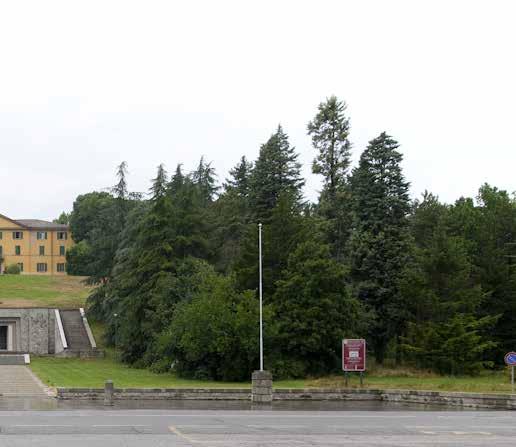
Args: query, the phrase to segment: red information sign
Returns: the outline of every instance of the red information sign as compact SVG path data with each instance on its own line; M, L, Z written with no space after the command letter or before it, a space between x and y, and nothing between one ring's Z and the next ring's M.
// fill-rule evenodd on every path
M365 371L366 367L366 341L363 339L344 339L342 343L342 363L343 371L347 372L356 371Z

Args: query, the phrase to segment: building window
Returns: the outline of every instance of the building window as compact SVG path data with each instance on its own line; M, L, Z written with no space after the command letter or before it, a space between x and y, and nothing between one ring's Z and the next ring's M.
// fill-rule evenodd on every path
M67 232L65 231L61 231L57 232L57 239L60 240L66 240L67 238Z
M58 263L57 266L57 272L65 272L65 263Z
M24 265L23 263L19 263L17 264L20 270L20 272L23 272L24 270Z
M15 255L19 255L17 256L21 255L21 246L17 245L15 247Z
M47 263L37 263L37 272L42 273L47 272Z
M21 231L13 231L13 239L17 240L19 239L23 239L23 232Z
M60 246L59 248L59 252L60 256L65 256L66 252L65 246Z
M48 233L46 232L38 231L37 234L37 240L46 240L48 237Z
M3 234L1 230L0 233L0 241L3 237Z
M40 256L44 256L45 254L45 247L43 246L39 246L39 254Z
M0 246L0 258L3 254L3 248L4 247Z

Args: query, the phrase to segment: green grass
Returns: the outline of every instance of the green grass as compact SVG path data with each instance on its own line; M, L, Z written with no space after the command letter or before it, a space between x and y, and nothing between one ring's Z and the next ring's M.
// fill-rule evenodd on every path
M84 277L64 276L11 275L0 275L0 307L48 307L71 308L83 307L90 289L83 284Z
M406 370L378 370L365 375L365 388L399 389L466 392L489 393L511 393L510 376L509 371L485 371L479 376L474 377L466 376L441 376L422 371ZM304 381L307 387L345 387L345 382L343 376L336 376ZM359 387L359 376L355 374L350 376L349 386L353 388Z
M197 388L237 387L241 388L250 387L250 382L234 383L182 379L173 374L157 374L145 369L134 369L115 361L111 356L104 359L95 359L89 360L42 357L32 357L31 369L48 385L56 387L103 387L105 380L112 379L117 387L140 388L192 387ZM401 389L501 393L511 393L508 372L486 372L478 377L450 377L438 376L427 373L408 370L379 370L372 374L366 375L365 380L365 388ZM343 388L345 384L342 375L317 379L274 381L275 388L295 388L332 387ZM355 388L359 387L359 380L357 375L352 375L350 381L350 387Z
M222 387L250 387L250 383L233 383L205 381L181 379L172 374L157 374L145 369L136 369L125 366L111 358L86 360L76 359L65 359L45 357L31 357L31 368L45 384L56 387L103 387L106 380L110 379L114 381L116 387L156 388L175 387L199 387L203 388Z

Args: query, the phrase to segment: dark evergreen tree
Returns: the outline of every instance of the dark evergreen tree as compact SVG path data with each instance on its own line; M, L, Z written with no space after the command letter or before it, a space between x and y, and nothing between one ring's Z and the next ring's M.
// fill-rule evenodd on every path
M216 222L216 229L214 235L216 249L217 253L216 264L217 270L228 272L232 270L237 259L241 256L242 244L242 240L245 234L251 215L249 200L250 188L250 183L252 171L252 164L247 161L244 156L240 161L230 172L230 176L224 185L224 191L216 202L213 210Z
M359 302L351 297L347 269L341 264L332 259L329 247L315 238L299 244L289 257L288 266L283 273L283 279L278 282L273 301L274 316L278 333L275 346L278 353L275 364L275 375L304 377L334 372L338 370L341 357L341 342L344 337L358 336L363 318Z
M504 353L512 349L516 342L516 336L513 329L516 324L516 199L504 191L486 184L480 188L476 203L471 199L459 199L451 209L450 225L455 233L468 240L469 252L476 267L476 279L488 294L484 304L479 310L479 316L501 315L492 331L492 335L497 343L497 349L492 350L488 355L489 359L501 364Z
M250 195L253 165L250 161L249 163L244 155L238 164L229 171L230 176L224 185L225 191L227 193L234 193L240 198L248 200Z
M276 283L282 276L282 272L286 268L289 255L294 251L299 243L305 241L309 232L315 229L310 227L310 223L299 211L295 198L286 194L280 196L276 206L271 212L267 223L263 224L263 235L262 239L263 255L263 293L270 301L276 289ZM250 223L247 227L240 256L236 263L235 268L237 283L242 290L258 290L258 224Z
M327 239L337 260L342 261L351 226L351 202L347 179L350 163L349 119L345 115L346 107L345 103L332 96L323 103L319 104L318 112L313 121L308 124L308 133L312 138L312 144L318 153L312 165L312 173L323 175L323 189L320 196L318 211L326 221L327 231Z
M286 194L293 198L297 205L301 205L303 181L300 173L301 166L298 160L298 155L288 141L288 137L280 125L277 130L261 148L258 160L256 161L251 179L250 198L251 208L256 221L261 220L265 222L270 216L271 210L275 208L281 195Z
M318 106L318 112L315 118L308 125L308 133L312 138L312 143L318 154L313 163L312 169L313 173L323 175L324 192L327 196L327 200L334 203L338 191L346 185L348 171L350 164L350 156L351 144L349 140L349 120L345 115L346 105L343 101L339 101L334 95Z
M205 204L211 203L215 197L216 194L219 188L216 184L216 178L215 171L211 164L204 161L204 157L201 157L199 164L197 168L193 173L191 177L193 182L199 189L201 197Z
M399 144L384 132L380 136L371 141L361 156L359 165L353 172L351 179L351 188L353 196L354 232L350 240L351 268L357 295L370 311L373 317L369 336L377 361L382 364L388 343L402 334L406 319L406 306L399 292L399 282L401 274L409 259L411 245L407 216L410 209L408 193L409 184L405 181L401 167L402 155L398 150Z
M496 345L488 331L492 329L497 317L478 318L477 314L487 297L476 277L468 242L462 237L453 235L450 228L450 208L441 204L435 196L425 193L423 201L416 204L411 220L411 225L415 239L414 262L405 271L400 288L411 314L409 329L403 347L409 359L414 360L419 367L435 369L437 372L450 374L473 373L483 366L485 353ZM468 352L462 354L460 347L461 343Z

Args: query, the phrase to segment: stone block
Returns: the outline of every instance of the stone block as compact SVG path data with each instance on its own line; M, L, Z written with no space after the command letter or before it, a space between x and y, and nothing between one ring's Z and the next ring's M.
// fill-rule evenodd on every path
M257 370L252 373L252 378L253 382L256 380L272 380L272 373L268 371L263 371Z
M252 402L255 403L271 403L272 401L272 394L253 394L252 397Z

